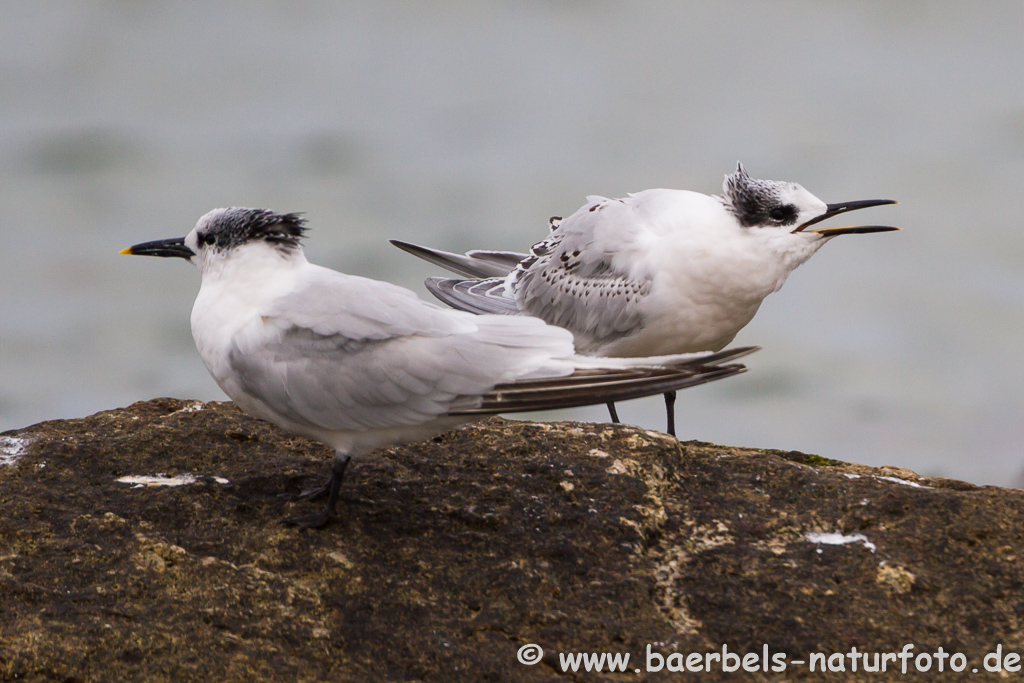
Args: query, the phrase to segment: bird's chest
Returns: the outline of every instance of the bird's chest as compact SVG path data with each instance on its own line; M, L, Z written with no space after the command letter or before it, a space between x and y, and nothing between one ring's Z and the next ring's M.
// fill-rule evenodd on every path
M211 375L226 392L232 395L226 384L231 376L231 351L238 347L241 340L251 340L260 335L266 326L263 320L261 308L248 293L235 287L224 287L213 284L202 287L193 307L191 318L191 329L198 352Z
M776 259L764 258L759 254L739 253L726 258L710 253L691 253L675 267L664 268L659 271L652 284L652 293L663 298L666 306L678 300L693 308L719 309L726 315L740 315L751 308L755 309L766 296L781 287L789 273L789 269L780 267Z
M782 286L791 269L772 256L748 249L732 249L728 243L709 247L695 244L674 254L666 252L664 262L653 273L651 291L645 302L645 320L651 334L676 338L680 351L696 351L720 348L729 342L754 316L764 298Z

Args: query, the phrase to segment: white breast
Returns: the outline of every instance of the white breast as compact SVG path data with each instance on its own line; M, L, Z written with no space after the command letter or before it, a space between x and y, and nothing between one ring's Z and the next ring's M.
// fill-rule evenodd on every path
M753 318L764 298L781 287L792 270L812 256L823 241L813 235L793 234L786 228L742 228L717 198L688 192L657 190L641 204L644 229L635 242L643 254L638 263L652 283L649 295L640 302L644 323L636 332L601 349L601 356L635 356L690 352L722 349Z
M200 264L202 283L191 313L191 329L197 349L208 370L220 387L235 401L245 402L240 389L232 380L229 368L229 353L240 337L246 337L246 346L259 344L261 336L272 336L279 332L263 322L262 315L268 305L291 290L297 273L307 262L300 252L285 258L277 251L262 244L238 246L227 259L213 255Z

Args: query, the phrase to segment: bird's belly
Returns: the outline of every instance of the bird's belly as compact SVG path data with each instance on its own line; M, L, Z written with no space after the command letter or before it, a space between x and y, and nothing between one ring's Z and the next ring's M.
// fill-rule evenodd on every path
M632 334L605 344L596 355L629 357L672 354L719 350L729 343L744 326L753 318L765 296L775 289L776 283L773 279L738 282L734 279L670 277L661 281L641 303L642 323Z
M663 268L659 271L650 293L640 304L643 322L632 334L609 343L601 348L598 355L631 357L720 350L732 340L738 332L751 321L766 296L778 289L785 280L785 275L767 263L750 263L747 268L724 270L709 267L715 259L708 259L707 263L691 264L690 268L678 269Z
M719 350L729 343L736 335L753 317L760 302L742 309L732 306L726 308L710 306L701 307L682 313L677 311L645 316L644 323L635 333L609 343L600 348L595 355L614 357L637 357Z

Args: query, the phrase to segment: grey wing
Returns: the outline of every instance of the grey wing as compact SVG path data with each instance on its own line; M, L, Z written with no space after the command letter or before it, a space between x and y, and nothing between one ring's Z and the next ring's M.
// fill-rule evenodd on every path
M340 335L356 340L387 339L416 333L428 336L441 336L472 327L472 320L451 315L451 311L420 299L410 290L388 283L341 273L324 268L312 267L307 270L303 281L295 283L290 293L276 299L274 305L264 312L266 317L287 326L305 328L324 336Z
M504 286L505 279L515 270L524 268L523 263L531 263L536 259L538 247L546 242L536 244L531 254L506 251L484 250L472 250L462 255L393 239L389 241L392 245L427 261L464 276L470 279L438 278L428 278L425 282L426 288L438 299L456 309L478 314L512 315L520 312ZM549 219L550 228L553 232L561 221L561 217L555 216Z
M478 250L472 250L463 255L425 247L397 240L389 240L392 245L427 261L433 263L453 272L472 278L504 277L527 255L513 252Z
M432 277L425 281L426 288L438 299L454 308L476 314L488 314L515 315L520 313L516 302L507 292L504 278L476 279L456 279Z
M276 302L251 328L235 335L228 363L242 391L293 423L320 430L358 430L420 424L457 409L472 409L496 384L520 378L566 374L572 371L566 360L574 352L569 334L530 318L478 317L428 304L403 288L321 269L312 280Z
M471 407L477 404L472 398L487 392L496 382L458 362L445 338L412 336L378 340L355 340L343 335L321 335L302 327L292 327L282 331L279 339L254 353L239 345L232 349L229 359L242 390L294 424L318 430L363 430L422 424L447 413L455 407Z
M634 236L629 227L634 219L630 200L590 197L591 202L563 221L547 239L535 245L531 254L510 277L513 295L522 311L573 332L577 339L577 350L587 352L638 329L643 322L639 302L650 292L650 279L627 272L617 264L616 256L630 247Z
M528 257L528 254L517 252L486 250L472 250L466 253L466 256L473 259L474 261L492 264L499 271L494 274L495 277L506 275L510 272L524 259Z

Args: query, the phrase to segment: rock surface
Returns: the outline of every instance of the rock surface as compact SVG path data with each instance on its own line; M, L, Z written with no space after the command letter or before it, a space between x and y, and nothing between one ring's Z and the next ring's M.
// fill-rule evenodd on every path
M156 399L81 419L42 423L0 436L0 680L290 681L853 680L850 652L889 653L913 644L912 654L959 651L967 664L963 673L937 676L938 659L920 679L965 680L999 644L1005 655L1024 651L1024 492L831 461L817 456L689 443L623 425L490 421L417 444L379 451L350 467L341 507L344 518L319 532L299 531L278 523L321 504L284 498L326 477L331 451L239 413L231 404ZM717 659L702 676L668 671L686 661L673 653L721 652L724 644L757 671L724 672ZM564 655L576 653L630 653L626 673L562 672ZM522 665L516 655L525 644L540 644L545 654L536 665ZM764 650L786 655L784 672L762 671ZM810 672L810 653L832 656L833 673ZM869 680L904 680L897 659ZM175 478L146 484L118 482L123 477Z

